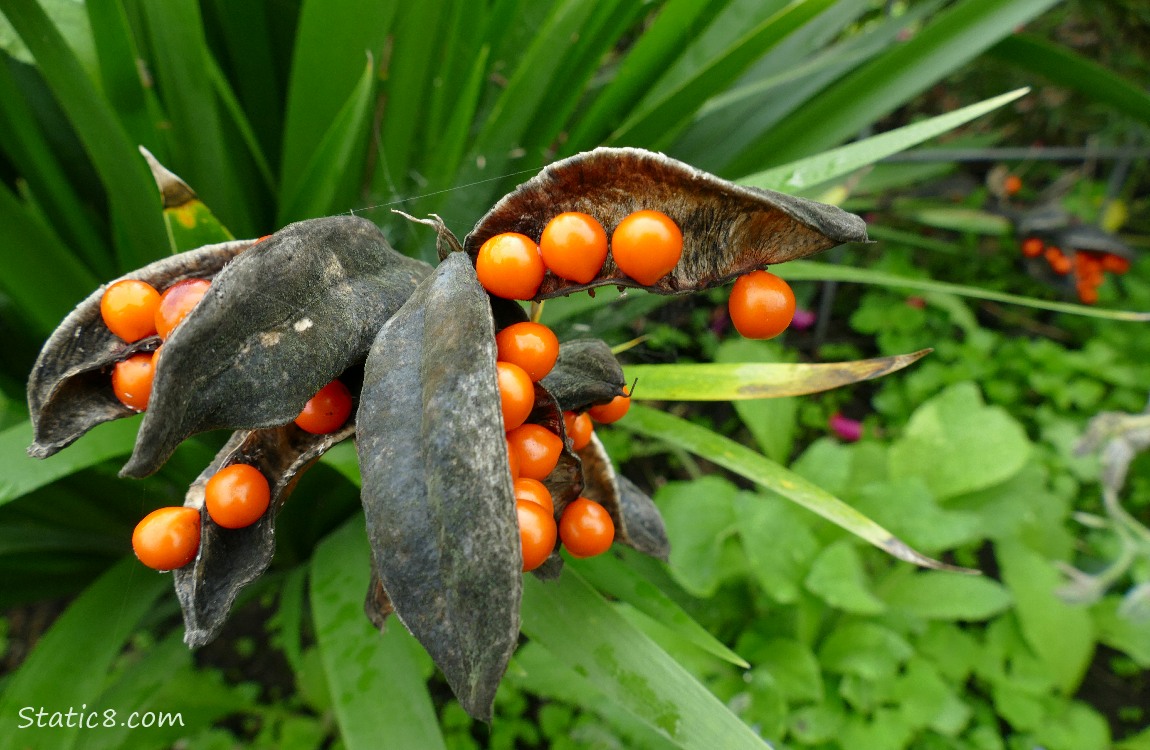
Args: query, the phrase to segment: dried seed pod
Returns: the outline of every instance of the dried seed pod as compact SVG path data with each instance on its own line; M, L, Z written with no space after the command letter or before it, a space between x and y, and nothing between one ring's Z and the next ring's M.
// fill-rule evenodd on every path
M667 214L683 233L683 255L673 271L652 285L642 285L618 270L610 254L597 277L583 285L547 273L535 299L543 299L603 285L634 286L665 294L687 293L727 283L738 276L764 266L807 256L844 242L868 242L865 224L859 217L832 206L776 192L740 186L659 154L631 148L600 148L553 163L504 198L478 222L462 244L473 259L486 239L503 232L518 232L538 241L546 224L557 214L574 211L589 214L600 222L609 235L626 216L638 210L651 209Z
M110 379L110 366L136 352L154 350L160 343L158 337L151 336L129 344L121 340L106 327L101 316L100 301L107 286L123 279L135 279L147 282L161 291L182 280L213 277L239 253L254 244L250 239L210 245L157 261L103 285L84 300L64 319L44 345L29 377L27 391L29 410L34 430L34 441L28 451L33 457L44 458L69 445L97 424L138 413L120 403L114 395Z
M557 401L562 411L582 411L592 405L610 402L615 396L624 395L624 376L621 367L607 344L600 339L577 339L561 343L557 362L552 370L541 382Z
M184 640L191 647L201 646L213 640L220 630L239 591L260 576L271 562L275 547L275 517L303 472L329 448L354 434L354 423L350 422L339 431L324 435L312 435L291 424L278 428L236 432L189 488L184 505L203 511L205 485L223 467L238 463L249 464L260 470L269 483L272 498L268 510L255 524L239 529L226 529L216 525L204 510L200 551L192 564L174 571L174 585L183 610L186 630Z
M591 441L579 454L582 464L585 483L582 495L599 503L609 512L615 525L615 541L630 546L639 551L664 561L669 558L669 543L661 516L652 500L635 485L624 477L616 475L610 460L597 436L593 434Z
M381 328L368 356L358 418L357 441L362 477L362 496L374 566L398 617L429 652L468 714L490 721L495 691L518 640L522 565L516 513L496 383L495 346L491 307L467 256L454 252L417 288L405 305Z
M393 251L375 224L361 218L344 216L311 220L290 225L235 260L215 278L207 294L167 340L155 376L151 400L137 438L134 452L121 474L140 477L155 471L186 437L209 429L263 429L292 421L315 392L363 357L381 326L392 316L430 269L427 265Z

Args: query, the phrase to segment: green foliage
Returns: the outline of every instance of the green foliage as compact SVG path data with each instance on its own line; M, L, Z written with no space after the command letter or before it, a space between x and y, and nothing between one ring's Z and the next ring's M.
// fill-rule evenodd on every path
M762 747L761 737L787 748L1066 748L1147 748L1145 700L1103 717L1098 674L1145 681L1150 658L1144 603L1150 565L1130 561L1093 601L1071 605L1058 595L1067 568L1106 569L1124 547L1099 498L1098 463L1073 451L1090 415L1143 409L1150 347L1140 325L1150 304L1147 263L1102 288L1102 306L1084 309L1018 271L1006 220L985 210L983 190L969 189L963 200L870 201L875 195L947 170L871 164L1015 100L1014 93L958 109L918 95L972 66L980 53L1077 89L1114 122L1147 121L1145 92L1079 53L1013 30L1055 4L1049 0L710 2L368 3L355 0L274 3L0 0L0 245L0 324L9 354L0 364L0 603L20 608L47 596L76 596L14 673L0 677L0 747L382 747ZM808 303L817 297L812 281L860 282L823 309L831 336L790 333L785 345L732 341L706 312L646 293L549 301L544 315L564 337L588 331L619 341L651 336L635 358L778 362L894 356L932 347L936 353L904 372L857 390L664 413L639 406L618 428L599 431L614 457L653 486L673 543L669 567L632 555L573 563L557 585L527 579L522 645L499 691L492 727L474 725L398 621L379 637L362 615L367 551L354 512L358 473L353 448L335 449L305 478L282 518L275 571L240 604L221 651L188 654L163 577L141 570L127 552L131 523L151 506L175 502L211 455L214 437L188 442L156 478L130 487L112 476L135 433L134 420L107 425L43 464L29 459L22 387L38 346L59 320L100 282L186 245L167 229L139 144L188 181L236 237L262 235L296 219L355 210L380 224L403 253L431 258L434 237L388 212L437 213L464 232L497 198L551 159L604 143L656 148L746 184L812 191L879 211L880 248L848 248L833 262L796 262L779 269ZM81 706L181 712L184 726L144 730L10 729L21 706ZM907 546L985 575L917 570L849 534L913 558ZM826 435L826 417L844 408L863 418L866 437L849 445ZM1088 220L1108 190L1084 178L1066 201ZM1135 510L1150 507L1146 462L1134 463L1123 498ZM901 107L896 129L835 149Z

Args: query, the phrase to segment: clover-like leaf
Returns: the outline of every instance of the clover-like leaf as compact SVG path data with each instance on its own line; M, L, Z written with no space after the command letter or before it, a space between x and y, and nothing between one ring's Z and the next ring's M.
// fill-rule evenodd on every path
M43 347L29 377L27 391L30 414L34 430L34 441L28 451L33 457L46 458L72 443L97 424L138 413L117 400L111 385L110 370L113 364L137 352L154 350L160 343L158 337L152 336L133 343L125 343L108 329L101 316L100 301L107 286L125 278L144 281L161 290L185 279L213 277L239 253L252 245L251 239L210 245L162 259L101 286L77 306L60 324Z
M201 510L201 540L199 552L191 564L174 571L175 589L183 610L185 625L185 642L192 647L202 646L214 639L223 625L233 601L242 588L258 578L269 566L275 550L275 517L303 472L329 448L354 434L354 423L350 422L337 432L323 435L310 434L291 424L276 428L236 432L189 488L184 505ZM221 469L236 463L252 465L268 479L271 495L269 508L257 522L244 528L230 529L218 526L204 510L205 488L209 479Z
M590 443L579 452L582 464L585 483L583 495L601 504L610 514L615 525L615 541L666 562L669 558L670 546L662 518L653 501L631 481L617 474L598 436L593 434Z
M311 220L290 225L237 258L214 278L207 294L170 335L156 367L151 399L131 458L121 472L126 476L144 476L158 469L180 442L193 434L212 429L260 429L292 422L307 401L323 386L364 356L380 328L405 301L430 267L394 251L374 224L361 218L344 216Z
M490 721L495 691L518 640L522 559L496 377L494 331L490 303L466 255L454 252L419 286L406 304L381 328L368 356L357 421L357 440L368 534L379 579L400 620L426 648L471 716Z
M547 222L561 212L576 211L594 216L609 234L630 213L647 208L663 212L676 222L683 234L683 254L674 270L653 285L642 285L619 270L610 254L598 275L586 285L568 281L548 272L535 298L543 299L603 285L634 286L665 294L686 293L723 284L756 268L804 257L844 242L868 242L863 220L836 207L780 193L737 185L665 156L633 148L599 148L554 163L499 201L477 224L462 244L473 258L485 240L503 232L518 232L538 241Z

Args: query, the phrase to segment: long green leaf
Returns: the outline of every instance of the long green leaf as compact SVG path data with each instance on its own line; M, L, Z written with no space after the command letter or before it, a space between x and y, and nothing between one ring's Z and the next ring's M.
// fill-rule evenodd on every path
M675 634L705 651L733 664L745 668L750 666L744 659L728 648L707 631L673 600L634 569L615 557L602 555L597 557L578 560L574 564L579 573L600 591L632 606Z
M368 588L371 559L362 515L357 517L329 536L316 550L312 564L310 597L317 639L344 746L352 750L366 749L431 750L445 747L433 705L419 665L420 646L395 619L383 634L378 633L363 614L363 597Z
M1054 5L1059 0L961 0L930 22L914 37L842 79L773 128L728 166L731 175L745 175L764 166L785 163L840 143L969 61L1022 24Z
M1040 309L1108 320L1135 322L1150 322L1150 312L1143 312L1102 309L1090 306L1068 303L1048 301L969 286L926 279L907 278L880 271L811 261L793 261L774 267L777 273L788 280L842 281L877 285L917 291L940 292Z
M364 61L367 56L379 62L399 2L364 3L359 0L306 0L300 9L294 45L283 136L280 184L284 196L295 196L306 189L305 181L314 175L314 152L362 82ZM280 216L295 215L283 209L281 200ZM354 183L359 174L348 176Z
M1029 89L1019 89L962 108L953 112L941 115L787 164L741 178L738 182L748 186L792 192L830 181L935 137L1021 97L1027 93Z
M9 727L0 734L0 750L35 747L70 748L79 743L84 733L92 730L76 726L43 728L32 726L19 729L28 706L34 723L35 712L43 708L47 713L85 710L100 711L115 706L96 706L92 704L100 694L112 663L161 592L170 586L170 577L145 569L130 555L104 574L73 602L42 638L6 686L0 701L0 713Z
M654 147L660 147L670 141L714 92L726 88L757 58L832 5L835 0L809 0L791 4L746 34L725 54L659 101L634 114L611 135L610 141L617 144L636 144Z
M0 432L0 506L48 484L106 460L131 454L140 419L132 418L108 423L97 427L63 452L42 460L29 457L25 451L32 442L32 428L29 422L20 423Z
M720 2L700 2L696 0L670 0L663 7L648 29L640 36L621 63L616 75L573 127L565 153L569 154L598 145L657 77L661 75L695 35L698 23L709 16Z
M124 5L120 0L89 0L85 4L98 56L100 79L104 95L112 105L130 137L138 145L142 145L162 160L168 159L157 125L159 118L154 116L154 91L145 87L140 74L140 54L132 34Z
M523 631L563 662L591 678L607 696L680 747L700 750L766 747L765 742L667 654L617 612L569 566L556 582L541 582L530 576L525 577L523 605Z
M159 198L144 160L130 141L109 105L100 95L56 28L35 0L0 0L0 9L16 29L34 56L41 71L83 144L108 191L113 220L119 241L117 247L120 266L125 269L141 267L161 254L167 243L159 207Z
M361 146L369 123L374 79L371 61L363 69L359 81L317 145L313 144L313 153L300 181L290 190L285 182L282 189L278 226L282 226L294 221L328 215L333 209L347 170L352 169L353 156Z
M631 431L661 440L671 445L692 452L808 509L899 559L929 568L956 569L918 553L884 528L821 488L750 449L710 430L669 414L634 403L625 418L615 424Z
M807 364L773 363L727 363L628 365L626 371L628 379L637 381L634 398L648 400L719 401L796 396L819 392L883 376L908 366L927 354L929 349L911 354L848 362Z
M1042 76L1058 85L1074 89L1097 101L1105 103L1150 125L1150 93L1146 89L1068 48L1029 34L1012 34L988 50L992 56Z

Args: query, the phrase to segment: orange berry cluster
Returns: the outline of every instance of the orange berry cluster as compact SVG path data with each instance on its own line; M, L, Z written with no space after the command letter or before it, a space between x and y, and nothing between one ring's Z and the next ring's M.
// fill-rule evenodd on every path
M1098 299L1097 289L1101 284L1106 272L1121 275L1126 273L1130 266L1129 260L1117 254L1101 251L1075 250L1068 256L1060 247L1048 245L1038 236L1025 237L1021 244L1021 251L1026 258L1044 259L1054 273L1064 276L1073 273L1076 291L1079 299L1083 304L1095 304Z
M128 343L133 343L154 335L165 341L174 329L207 292L211 282L203 279L189 279L174 284L161 294L151 285L141 280L127 279L110 284L101 297L100 310L104 323L112 333ZM112 376L112 386L117 399L126 406L138 411L144 411L149 403L156 362L160 351L159 346L155 351L135 353L114 365Z
M200 511L189 507L163 507L149 514L137 526L133 536L133 548L138 558L147 566L162 571L178 568L192 561L198 552L200 537ZM256 523L269 508L271 497L270 486L265 476L253 465L242 463L233 463L216 472L206 483L204 495L204 505L212 521L222 528L241 529ZM300 429L313 434L328 434L339 430L349 419L353 406L351 392L343 382L337 379L324 386L306 404L294 422ZM193 518L195 523L194 534L188 527Z
M543 425L526 422L534 407L534 384L550 372L558 358L559 344L553 332L544 325L533 322L519 322L502 329L496 336L497 378L520 534L524 573L537 568L552 554L558 539L576 557L595 556L607 550L614 540L614 525L607 510L597 502L581 497L565 506L556 523L554 501L543 482L557 466L564 447L562 438ZM629 406L629 398L619 396L610 403L579 414L570 411L563 414L566 431L573 449L580 450L590 442L593 430L591 418L606 422L620 418Z
M156 335L163 342L208 291L211 282L204 279L189 279L174 284L161 294L147 282L129 279L110 284L101 298L101 315L108 329L128 344ZM133 534L133 548L138 558L149 567L164 571L182 567L195 558L200 544L200 511L187 507L165 507L148 514L137 526ZM257 522L269 507L271 495L268 481L258 469L248 464L236 463L223 468L209 479L205 488L205 506L210 517L220 527L231 529L243 528ZM353 406L350 389L338 379L325 386L309 400L294 422L300 429L313 434L328 434L339 430L349 419ZM129 408L144 412L150 399L156 360L162 348L134 354L114 365L112 383L115 396Z
M524 300L535 298L547 270L560 278L582 284L590 283L600 272L608 254L608 238L603 226L592 216L578 212L565 212L551 219L543 230L538 243L525 235L513 232L494 235L481 245L476 261L476 271L481 284L491 293L502 298ZM682 233L674 221L660 211L640 210L625 217L612 232L610 244L611 254L619 270L644 285L653 285L673 270L681 257L683 245Z
M565 212L551 219L543 229L538 244L528 236L513 232L494 235L481 245L476 260L477 277L485 289L496 296L508 299L527 300L535 297L548 270L560 278L582 284L590 283L600 272L608 254L607 233L593 216L578 212ZM613 231L610 243L611 254L619 270L644 285L655 284L674 269L682 256L683 238L679 226L662 212L641 209L625 217ZM784 280L764 270L757 270L741 276L735 283L729 302L730 317L738 332L748 338L764 339L776 336L789 326L795 310L794 294Z

